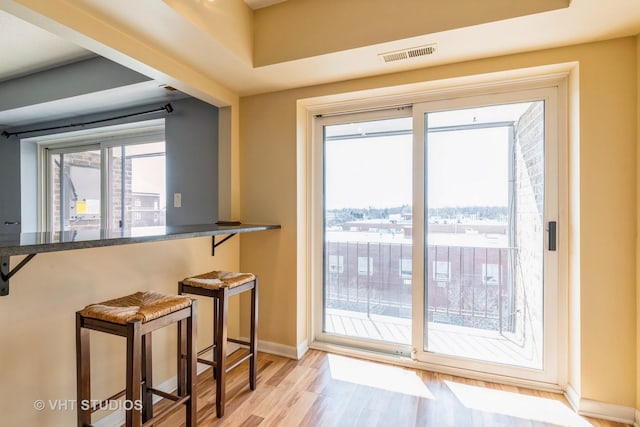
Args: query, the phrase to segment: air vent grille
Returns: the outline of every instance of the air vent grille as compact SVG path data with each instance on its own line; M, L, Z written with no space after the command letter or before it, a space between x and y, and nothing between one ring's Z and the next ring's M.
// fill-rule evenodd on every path
M415 58L427 56L436 53L437 49L436 44L421 46L387 53L379 54L379 57L386 63L393 62Z

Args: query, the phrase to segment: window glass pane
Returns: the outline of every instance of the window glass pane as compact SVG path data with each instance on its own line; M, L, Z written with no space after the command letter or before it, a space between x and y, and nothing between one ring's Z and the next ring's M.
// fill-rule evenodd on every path
M110 227L115 228L121 227L126 229L143 227L162 226L166 225L166 191L165 142L117 146L108 149L110 164L110 188L109 192L110 206Z
M52 230L66 231L71 230L100 229L101 207L100 195L101 189L101 178L100 173L101 155L99 150L84 150L75 152L60 154L55 154L50 157L51 182L50 186L51 190L50 199L51 207L50 211L51 225Z
M454 356L537 369L542 369L543 329L544 185L544 101L527 102L427 113L425 120L428 127L426 135L427 265L432 271L426 282L426 351ZM489 346L500 351L487 352Z
M125 176L126 194L126 210L127 226L135 228L143 227L164 226L166 222L166 177L165 154L165 142L125 146L126 172Z
M124 206L126 206L126 200L124 200L126 193L122 188L123 184L127 180L126 173L127 168L126 164L123 165L123 146L117 146L108 149L107 153L109 160L108 164L110 169L109 174L109 220L107 227L116 229L122 227L123 213ZM123 174L125 175L123 181Z
M390 343L409 346L411 334L412 228L413 156L412 117L374 119L370 120L350 122L346 119L341 123L324 125L323 178L324 227L323 272L323 334L340 335L368 341L364 346L373 348Z

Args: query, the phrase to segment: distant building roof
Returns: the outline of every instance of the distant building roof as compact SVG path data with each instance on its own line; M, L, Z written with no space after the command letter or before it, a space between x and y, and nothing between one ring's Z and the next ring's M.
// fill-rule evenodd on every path
M434 246L469 247L496 248L508 248L507 234L477 233L429 233L427 245ZM396 233L364 231L354 231L328 230L326 233L326 241L335 242L383 243L412 244L412 239L402 234Z

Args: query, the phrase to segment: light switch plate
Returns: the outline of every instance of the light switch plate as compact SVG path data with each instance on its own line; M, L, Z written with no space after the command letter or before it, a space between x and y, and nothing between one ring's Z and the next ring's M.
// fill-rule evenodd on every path
M182 203L182 198L181 193L174 193L174 207L177 208L181 207Z

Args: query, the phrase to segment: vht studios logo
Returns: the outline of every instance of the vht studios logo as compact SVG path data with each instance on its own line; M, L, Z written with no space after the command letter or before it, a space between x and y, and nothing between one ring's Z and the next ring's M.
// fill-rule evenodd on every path
M141 410L143 407L141 400L132 401L130 400L111 400L107 401L95 400L83 400L79 401L75 400L36 400L33 404L34 408L39 411L47 410L56 411L73 411L79 408L83 410L107 410L111 411L118 410Z

